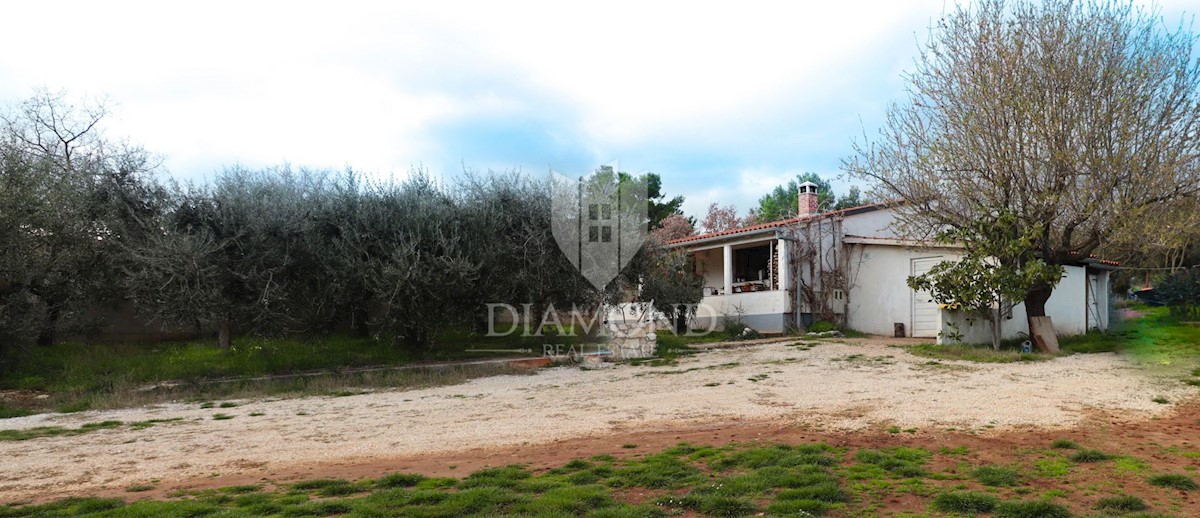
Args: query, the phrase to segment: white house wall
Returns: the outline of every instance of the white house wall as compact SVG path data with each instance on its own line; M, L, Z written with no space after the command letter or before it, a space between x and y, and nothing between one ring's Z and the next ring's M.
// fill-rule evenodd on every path
M845 235L884 238L900 238L889 226L895 219L894 209L881 209L873 211L847 216L843 222L843 231Z
M934 257L958 257L959 252L952 249L923 249L919 250L896 246L870 245L848 245L848 249L852 250L851 263L853 281L847 306L847 323L850 328L870 334L893 335L895 322L905 324L906 335L912 335L912 291L907 284L912 259Z
M703 329L722 329L726 319L739 319L745 324L762 333L781 333L785 331L784 315L788 308L787 292L783 290L758 291L725 295L703 297L700 304L697 308L694 328Z
M1046 313L1051 319L1054 325L1056 334L1063 336L1083 335L1088 329L1087 316L1086 289L1087 273L1086 268L1079 266L1064 266L1064 277L1055 288L1046 304ZM942 311L943 330L947 329L949 323L955 323L962 336L962 343L991 343L992 332L989 321L977 319L970 325L960 312ZM1002 326L1002 338L1007 340L1028 335L1027 314L1024 304L1018 304L1012 309L1011 318L1004 318ZM1107 272L1102 272L1100 300L1105 317L1099 329L1108 329L1107 311L1108 303ZM939 343L946 343L946 339L938 339Z

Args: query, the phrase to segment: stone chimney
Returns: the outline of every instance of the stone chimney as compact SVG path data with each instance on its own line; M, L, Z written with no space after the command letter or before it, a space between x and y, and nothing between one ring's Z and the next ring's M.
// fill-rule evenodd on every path
M798 208L798 216L807 216L819 213L818 192L818 185L807 181L799 185Z

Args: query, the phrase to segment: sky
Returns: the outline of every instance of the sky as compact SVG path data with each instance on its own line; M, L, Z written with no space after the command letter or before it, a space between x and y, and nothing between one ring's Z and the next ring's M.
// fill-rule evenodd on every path
M0 44L0 104L13 105L41 88L66 91L71 98L105 98L112 112L104 126L108 138L125 138L161 156L166 174L178 179L204 181L228 166L264 167L285 163L316 168L355 169L377 177L403 178L419 167L450 182L465 170L582 175L605 163L631 173L658 172L667 195L684 195L684 211L701 219L709 203L732 204L745 213L766 192L803 172L815 172L832 181L836 193L858 182L841 177L840 161L882 124L889 104L904 99L903 71L909 70L931 23L953 4L952 0L846 1L834 2L726 3L668 2L430 2L23 2L6 5ZM1164 1L1164 13L1177 20L1188 1Z

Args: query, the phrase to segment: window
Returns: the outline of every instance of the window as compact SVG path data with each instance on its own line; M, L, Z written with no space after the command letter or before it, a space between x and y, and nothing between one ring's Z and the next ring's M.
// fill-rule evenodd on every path
M759 246L734 250L734 272L735 282L769 280L771 275L770 262L771 254L770 245Z
M588 219L596 223L589 226L588 233L588 242L595 243L599 242L608 243L612 242L612 225L613 213L611 204L588 204Z

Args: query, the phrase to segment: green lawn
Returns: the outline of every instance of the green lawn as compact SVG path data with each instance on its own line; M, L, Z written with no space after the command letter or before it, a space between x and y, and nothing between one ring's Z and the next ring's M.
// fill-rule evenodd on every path
M517 465L481 469L462 478L432 478L404 472L369 480L315 479L285 484L264 484L179 493L165 500L144 499L131 502L114 498L73 498L45 504L0 506L0 517L252 516L449 517L523 516L528 517L656 517L686 515L718 517L771 516L957 516L985 513L1003 517L1055 517L1096 510L1099 516L1146 510L1162 513L1143 516L1183 516L1195 506L1189 499L1195 490L1194 475L1156 472L1148 462L1138 471L1124 470L1112 460L1072 461L1050 445L1016 450L1001 445L996 451L978 452L964 446L934 451L912 446L832 446L822 443L780 444L733 444L716 447L679 444L665 450L619 459L607 455L579 458L552 469L536 471ZM142 483L125 489L131 499L155 486ZM977 457L1003 457L1004 466L982 463ZM1045 460L1062 464L1050 472L1039 468ZM1126 493L1130 487L1141 487L1139 496Z

